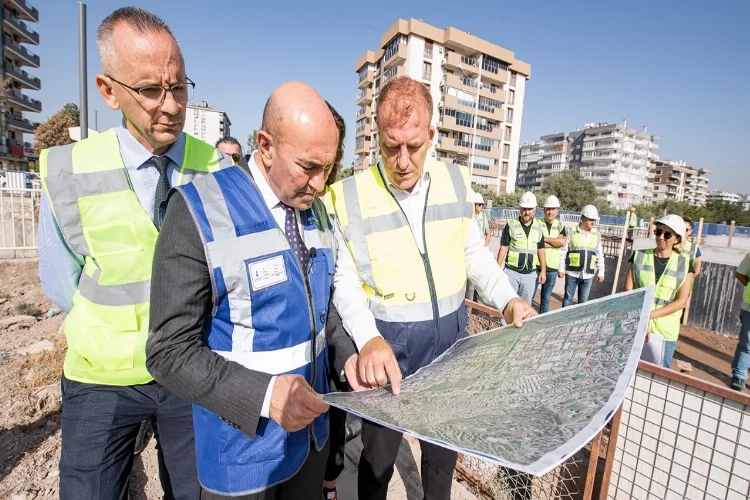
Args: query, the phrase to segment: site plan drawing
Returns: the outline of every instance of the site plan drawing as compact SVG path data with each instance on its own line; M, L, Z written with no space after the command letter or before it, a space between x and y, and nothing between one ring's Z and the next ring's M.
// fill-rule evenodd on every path
M389 387L363 392L326 394L325 401L329 404L413 436L526 473L539 476L549 472L579 450L601 430L620 404L636 371L645 336L654 287L619 294L554 311L528 320L522 328L507 326L469 337L458 342L431 364L402 381L400 396L393 396Z

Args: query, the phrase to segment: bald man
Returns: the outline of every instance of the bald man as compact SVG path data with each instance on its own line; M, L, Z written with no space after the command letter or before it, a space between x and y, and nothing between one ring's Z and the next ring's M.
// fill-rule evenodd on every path
M354 347L329 303L336 253L331 221L316 193L324 191L325 180L336 159L339 133L329 108L316 91L301 82L290 82L276 89L265 106L262 128L258 133L258 150L250 157L247 173L235 165L175 189L168 200L165 220L155 249L150 333L147 345L147 365L156 380L193 404L198 472L204 500L230 497L234 499L312 498L321 494L328 450L328 407L319 395L328 392L327 360L329 345L335 373L342 373L346 361L355 356ZM329 342L324 338L328 318Z

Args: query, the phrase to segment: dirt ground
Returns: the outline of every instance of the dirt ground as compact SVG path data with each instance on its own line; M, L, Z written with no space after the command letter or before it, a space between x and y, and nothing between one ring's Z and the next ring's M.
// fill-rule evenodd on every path
M58 314L48 318L43 317L53 306L42 293L35 260L14 262L0 262L0 406L0 498L15 500L54 499L58 497L58 464L60 453L60 400L59 383L65 347L65 342L61 330L63 315ZM708 331L683 327L675 358L690 362L693 368L693 376L725 386L731 383L730 367L737 340ZM153 439L147 449L135 459L130 487L130 499L135 500L155 500L161 498ZM560 307L560 297L553 296L551 308ZM26 353L29 348L41 352Z

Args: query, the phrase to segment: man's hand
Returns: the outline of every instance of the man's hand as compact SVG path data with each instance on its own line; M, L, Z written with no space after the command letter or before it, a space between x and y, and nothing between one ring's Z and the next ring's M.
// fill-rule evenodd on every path
M556 274L558 274L558 278L563 278L565 277L565 273L562 271L560 271Z
M597 276L596 278L596 282L599 283L605 282L604 281L604 276Z
M354 378L356 383L360 389L355 389L347 374L347 379L354 390L363 390L383 387L390 381L393 394L398 395L400 391L401 372L394 353L390 346L383 338L378 336L371 339L362 347L357 360L357 372ZM353 356L346 363L352 361Z
M546 272L542 273L540 271L538 279L540 285L544 285L546 281Z
M513 323L518 328L523 327L523 320L530 318L539 314L531 308L532 307L520 298L515 298L508 302L503 312L503 317L507 324Z
M269 408L269 416L284 429L289 432L294 432L302 429L313 421L318 416L330 408L323 400L321 395L317 394L301 375L280 375L275 380Z
M645 343L649 343L650 341L651 336L650 327L647 327L645 339Z
M365 390L369 387L365 387L364 381L360 378L357 364L358 360L358 354L354 353L346 362L344 368L344 373L349 385L353 391L360 391Z

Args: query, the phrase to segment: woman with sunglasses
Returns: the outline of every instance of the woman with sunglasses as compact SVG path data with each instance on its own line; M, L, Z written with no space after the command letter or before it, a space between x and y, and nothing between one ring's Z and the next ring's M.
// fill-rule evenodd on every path
M693 271L689 257L681 253L681 244L685 234L685 226L682 217L675 215L667 215L657 221L654 233L656 240L656 248L647 250L638 250L633 252L626 277L625 290L655 285L655 291L651 309L649 327L647 331L646 342L650 341L652 334L661 337L663 345L661 356L663 366L669 368L675 351L679 334L681 314L688 302L693 276Z

